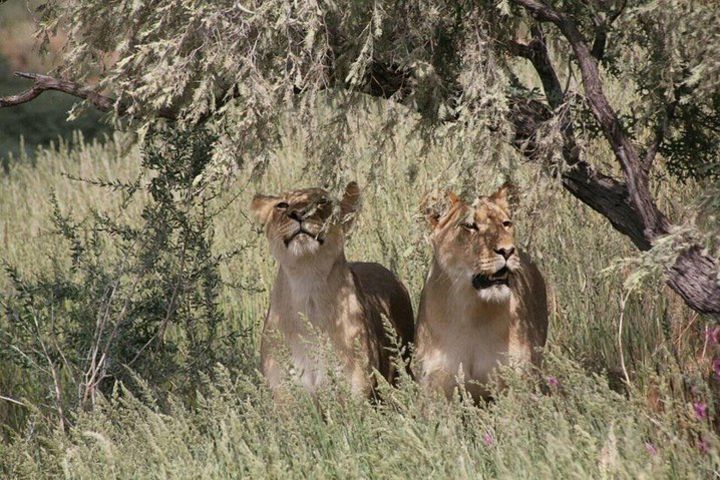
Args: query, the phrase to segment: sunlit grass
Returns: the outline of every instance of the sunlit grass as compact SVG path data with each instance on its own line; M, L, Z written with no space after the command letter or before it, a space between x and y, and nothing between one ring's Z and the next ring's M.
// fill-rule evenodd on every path
M704 401L715 409L703 378L714 350L703 347L703 323L653 278L642 290L628 294L622 286L626 270L605 271L619 258L636 255L635 249L600 216L570 197L534 167L517 162L494 162L496 158L512 159L512 150L466 152L462 140L446 134L425 145L407 124L397 125L383 150L371 148L373 136L379 135L381 110L365 117L342 150L342 180L356 179L364 189L364 206L346 250L350 260L378 261L392 268L407 285L416 306L431 254L417 208L421 195L430 188L450 188L488 194L510 174L523 191L515 218L519 240L540 265L552 293L548 357L539 383L551 383L539 390L536 380L508 372L509 387L492 405L476 407L460 402L448 403L423 396L411 382L386 394L386 402L379 406L337 399L338 392L329 391L319 410L301 393L291 405L274 406L257 377L231 371L219 384L198 386L203 398L175 399L168 411L125 396L77 418L70 434L43 439L19 434L11 445L0 444L0 463L14 475L83 478L226 478L231 477L498 478L707 477L717 468L716 439L707 422L693 413L692 401ZM129 209L119 210L121 196L71 177L133 180L139 175L139 150L119 136L105 144L93 143L70 149L63 145L37 154L36 166L18 165L0 180L0 240L2 258L28 274L45 270L68 249L49 228L50 194L54 192L62 209L80 219L94 209L137 220L144 199L141 194ZM290 188L318 185L318 175L311 166L322 159L308 147L302 129L288 126L264 176L254 183L242 168L217 203L232 202L215 223L216 251L223 252L245 245L244 253L222 265L221 306L227 313L226 331L251 330L250 343L237 346L257 353L257 341L276 267L263 237L248 216L248 205L254 192L276 193ZM39 387L24 385L19 369L0 370L0 392L21 396ZM658 186L660 201L683 216L682 205L692 193L670 183ZM0 403L0 421L6 420L19 408ZM621 351L631 385L622 384ZM0 276L0 293L10 287Z

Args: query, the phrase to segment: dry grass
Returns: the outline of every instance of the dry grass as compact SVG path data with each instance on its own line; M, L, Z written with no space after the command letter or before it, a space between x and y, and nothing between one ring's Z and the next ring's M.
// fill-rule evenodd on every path
M710 422L694 415L693 401L709 404L710 418L715 418L711 386L705 381L715 346L705 345L703 320L687 310L652 277L629 295L622 281L633 272L626 267L607 271L618 258L637 256L636 251L599 216L578 203L532 166L494 161L514 155L509 151L465 152L462 140L447 135L425 146L405 123L396 127L380 152L369 147L380 133L382 109L363 117L340 153L340 180L357 179L364 188L364 206L348 247L348 258L378 261L395 270L408 286L416 305L430 256L417 208L422 192L437 186L488 193L512 171L523 192L516 222L520 241L539 263L552 289L553 303L547 361L542 376L558 378L559 386L540 393L533 380L508 372L509 389L492 405L479 408L460 402L448 404L422 395L411 382L387 394L387 404L377 407L342 400L342 388L329 390L319 413L301 393L291 405L274 406L257 378L230 372L215 385L198 386L205 394L191 402L178 398L168 412L127 397L112 401L95 413L79 415L69 436L58 434L42 441L30 434L0 448L6 471L22 477L115 478L355 477L366 478L518 478L610 477L614 478L705 477L718 474L717 440ZM68 179L62 175L131 179L138 175L139 151L118 137L112 142L45 151L37 156L37 166L21 165L0 180L0 238L3 258L27 272L43 270L66 249L48 229L50 191L55 191L63 208L80 218L93 208L136 219L141 205L118 212L119 199L102 189ZM307 147L303 129L286 126L281 146L273 152L266 174L257 182L248 182L250 172L241 169L218 202L233 201L216 223L216 250L225 251L246 244L245 254L221 266L225 285L221 303L229 318L225 330L252 329L251 345L237 345L254 351L276 265L247 213L250 199L257 190L269 193L318 183L316 165L323 159ZM682 218L692 190L664 183L658 187L660 199ZM22 396L23 385L16 370L0 371L0 384ZM631 385L620 383L621 351ZM0 278L0 291L8 288Z

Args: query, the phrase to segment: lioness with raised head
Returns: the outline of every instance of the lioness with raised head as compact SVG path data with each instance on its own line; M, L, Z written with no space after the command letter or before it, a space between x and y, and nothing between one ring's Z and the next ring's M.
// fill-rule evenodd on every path
M272 292L261 339L261 370L273 391L277 391L283 381L283 372L288 371L281 362L289 355L292 371L306 389L313 393L327 380L328 366L321 363L318 349L329 343L354 393L365 396L372 392L374 385L371 373L374 368L392 383L395 373L390 356L390 343L384 330L381 314L393 325L402 344L412 342L414 332L412 306L406 288L389 270L376 263L347 262L344 251L345 233L359 207L360 191L356 182L351 182L346 188L342 199L338 204L324 189L314 188L290 191L277 196L255 195L250 209L263 226L279 268Z
M416 331L416 354L420 370L415 374L423 385L451 396L458 378L464 378L468 392L476 399L488 396L487 383L491 372L497 365L524 362L538 363L540 359L536 348L544 346L547 334L548 318L545 282L541 274L529 257L515 246L508 194L509 186L505 185L490 197L480 197L469 205L452 193L425 196L422 207L431 229L430 237L434 253L434 258L422 292Z

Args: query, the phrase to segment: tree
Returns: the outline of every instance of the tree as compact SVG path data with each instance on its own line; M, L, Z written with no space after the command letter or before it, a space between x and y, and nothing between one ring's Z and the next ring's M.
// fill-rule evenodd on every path
M515 144L527 159L542 165L544 143L552 135L560 136L560 159L548 166L560 176L565 189L603 216L644 252L673 232L673 226L656 204L649 186L661 151L681 174L711 177L718 174L716 155L720 144L720 8L699 0L594 0L589 2L524 0L439 1L403 0L337 2L273 0L199 2L159 0L154 2L52 1L46 2L39 13L39 36L46 40L61 27L69 28L64 64L54 76L20 73L34 82L29 91L0 100L0 106L11 106L31 100L50 88L83 98L96 107L144 123L161 116L182 126L206 122L241 133L232 142L240 153L261 149L277 116L291 107L297 116L310 118L319 93L361 92L403 104L419 112L430 126L450 121L467 132L487 129ZM719 263L698 240L683 239L674 244L673 255L664 269L668 284L693 310L720 316ZM601 135L611 150L617 170L604 172L595 167L578 135ZM637 99L630 112L616 112L607 96L603 82L611 77L635 88ZM512 71L520 58L530 62L542 84L542 92L531 91ZM571 77L578 71L583 94L562 86L557 66L566 63ZM92 76L100 79L93 88L82 85ZM230 102L241 115L228 113Z

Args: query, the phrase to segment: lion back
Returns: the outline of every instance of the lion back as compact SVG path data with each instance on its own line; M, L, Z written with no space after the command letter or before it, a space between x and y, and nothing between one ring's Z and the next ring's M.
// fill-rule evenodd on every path
M377 313L371 316L373 323L372 327L377 338L382 338L385 346L389 343L383 327L380 314L385 316L391 323L402 345L406 347L414 341L414 317L410 297L407 290L400 280L388 269L377 263L351 262L350 267L367 306ZM389 370L389 365L382 365L380 371L384 373Z
M521 261L521 269L515 274L516 282L511 286L517 303L518 322L516 326L519 336L533 348L544 347L547 338L548 324L548 307L546 286L543 276L535 264L525 252L519 252ZM541 359L534 350L532 356L533 363L538 364Z

